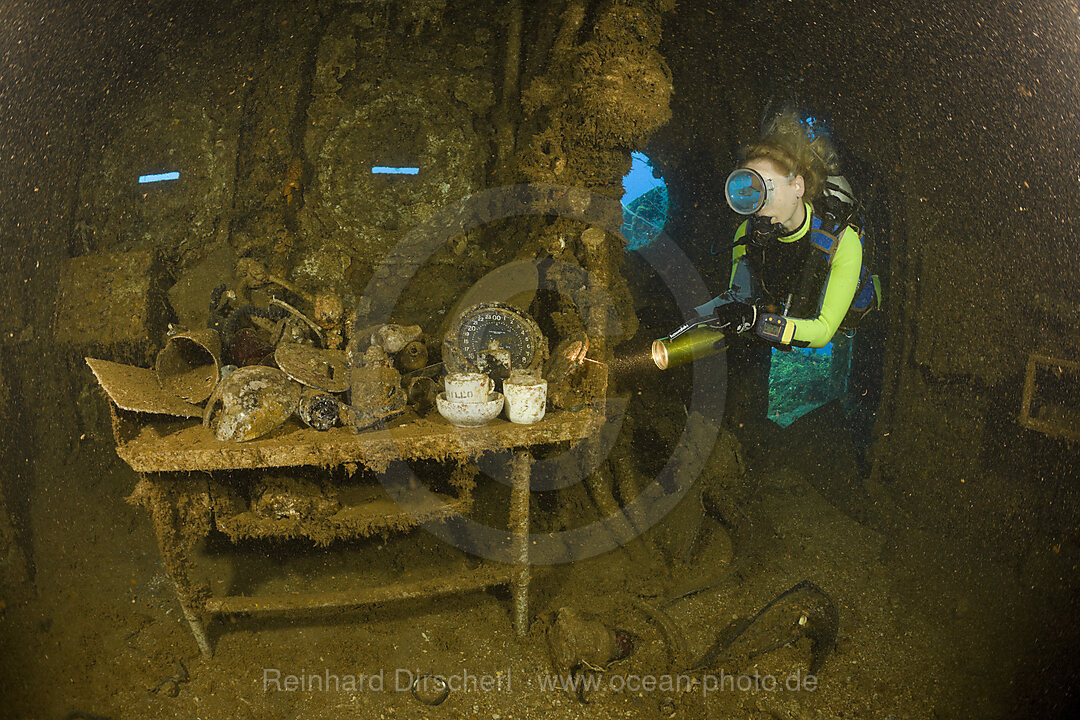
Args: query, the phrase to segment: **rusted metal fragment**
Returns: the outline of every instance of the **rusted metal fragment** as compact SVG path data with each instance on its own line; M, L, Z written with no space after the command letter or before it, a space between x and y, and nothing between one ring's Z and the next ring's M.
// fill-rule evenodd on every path
M278 346L274 354L275 360L279 368L297 382L326 392L335 393L343 392L349 389L349 373L344 352L339 350L328 350L295 343L286 343Z
M211 395L220 377L221 338L216 330L205 328L177 333L168 338L165 346L157 355L154 368L161 387L170 394L193 403L203 402Z
M86 362L112 402L123 410L145 413L152 413L190 418L203 416L203 409L183 400L176 395L163 390L153 370L94 358L85 358Z

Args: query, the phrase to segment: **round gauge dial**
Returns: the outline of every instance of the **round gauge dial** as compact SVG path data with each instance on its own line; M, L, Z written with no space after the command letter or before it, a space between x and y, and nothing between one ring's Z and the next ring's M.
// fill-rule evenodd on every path
M446 344L452 357L443 359L453 365L457 361L474 370L478 367L478 360L483 354L495 352L508 353L511 368L515 370L533 370L541 366L547 354L546 341L535 321L524 312L512 306L501 303L484 303L467 309L453 323L446 339Z

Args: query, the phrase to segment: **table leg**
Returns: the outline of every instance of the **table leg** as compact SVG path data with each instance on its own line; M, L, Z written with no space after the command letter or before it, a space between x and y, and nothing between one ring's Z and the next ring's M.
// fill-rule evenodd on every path
M531 467L533 459L529 452L522 450L515 453L511 463L511 502L510 509L511 559L515 566L512 581L512 591L514 607L513 625L517 635L522 637L527 634L529 627L529 589L530 579L529 546L529 514Z
M213 653L205 625L200 616L201 603L198 598L199 593L190 579L188 571L192 563L186 544L167 533L161 533L159 524L159 548L167 571L173 581L183 614L191 629L201 653L206 658L212 657Z
M178 592L181 608L184 616L189 624L201 653L204 658L208 659L212 657L213 653L205 626L198 614L197 611L190 607L183 597L179 597L180 593Z
M164 567L173 582L183 614L191 629L201 653L208 658L213 655L206 628L200 616L206 590L195 586L189 573L193 565L191 550L197 538L205 536L209 530L209 497L203 481L164 480L159 477L143 475L132 498L147 507L150 511Z

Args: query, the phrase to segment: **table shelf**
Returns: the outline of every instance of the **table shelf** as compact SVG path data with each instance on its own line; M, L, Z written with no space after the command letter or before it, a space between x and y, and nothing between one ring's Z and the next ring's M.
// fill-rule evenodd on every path
M457 428L435 413L422 418L404 417L391 427L357 433L340 427L325 431L316 431L291 420L267 436L244 442L221 442L198 421L142 415L120 410L114 407L114 425L118 455L138 472L147 473L231 470L302 466L333 467L351 464L362 465L376 472L383 472L392 460L469 460L487 452L576 440L592 435L603 425L604 415L589 406L577 412L553 411L537 424L521 425L498 419L480 428Z
M512 582L515 567L485 563L478 568L448 573L423 579L348 590L317 593L281 593L256 596L243 596L239 595L212 597L204 603L204 611L213 614L249 613L279 613L328 608L350 608L379 603L476 591Z
M400 532L430 521L439 521L465 513L471 507L471 492L463 490L459 496L433 492L426 498L426 508L413 504L407 509L401 507L379 486L355 489L368 496L360 498L353 497L331 516L310 518L296 517L269 518L250 510L214 519L216 528L232 540L306 537L319 541L329 536L339 539L368 536L378 532Z

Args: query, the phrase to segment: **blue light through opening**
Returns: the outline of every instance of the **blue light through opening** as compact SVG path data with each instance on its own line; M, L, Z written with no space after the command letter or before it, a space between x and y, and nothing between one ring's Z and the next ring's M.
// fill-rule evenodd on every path
M663 179L656 174L647 155L635 151L632 155L632 169L623 179L624 194L622 198L623 214L622 232L628 243L627 250L635 250L647 246L653 242L662 230L668 219L669 202L667 187Z
M416 175L420 172L418 167L402 167L380 166L373 166L371 172L374 174L391 174Z
M179 179L180 173L177 171L163 173L142 175L138 179L138 183L152 183Z
M836 398L845 399L850 373L854 339L839 333L823 348L794 348L786 352L772 351L769 379L769 397L768 418L782 427L786 427L804 415Z

